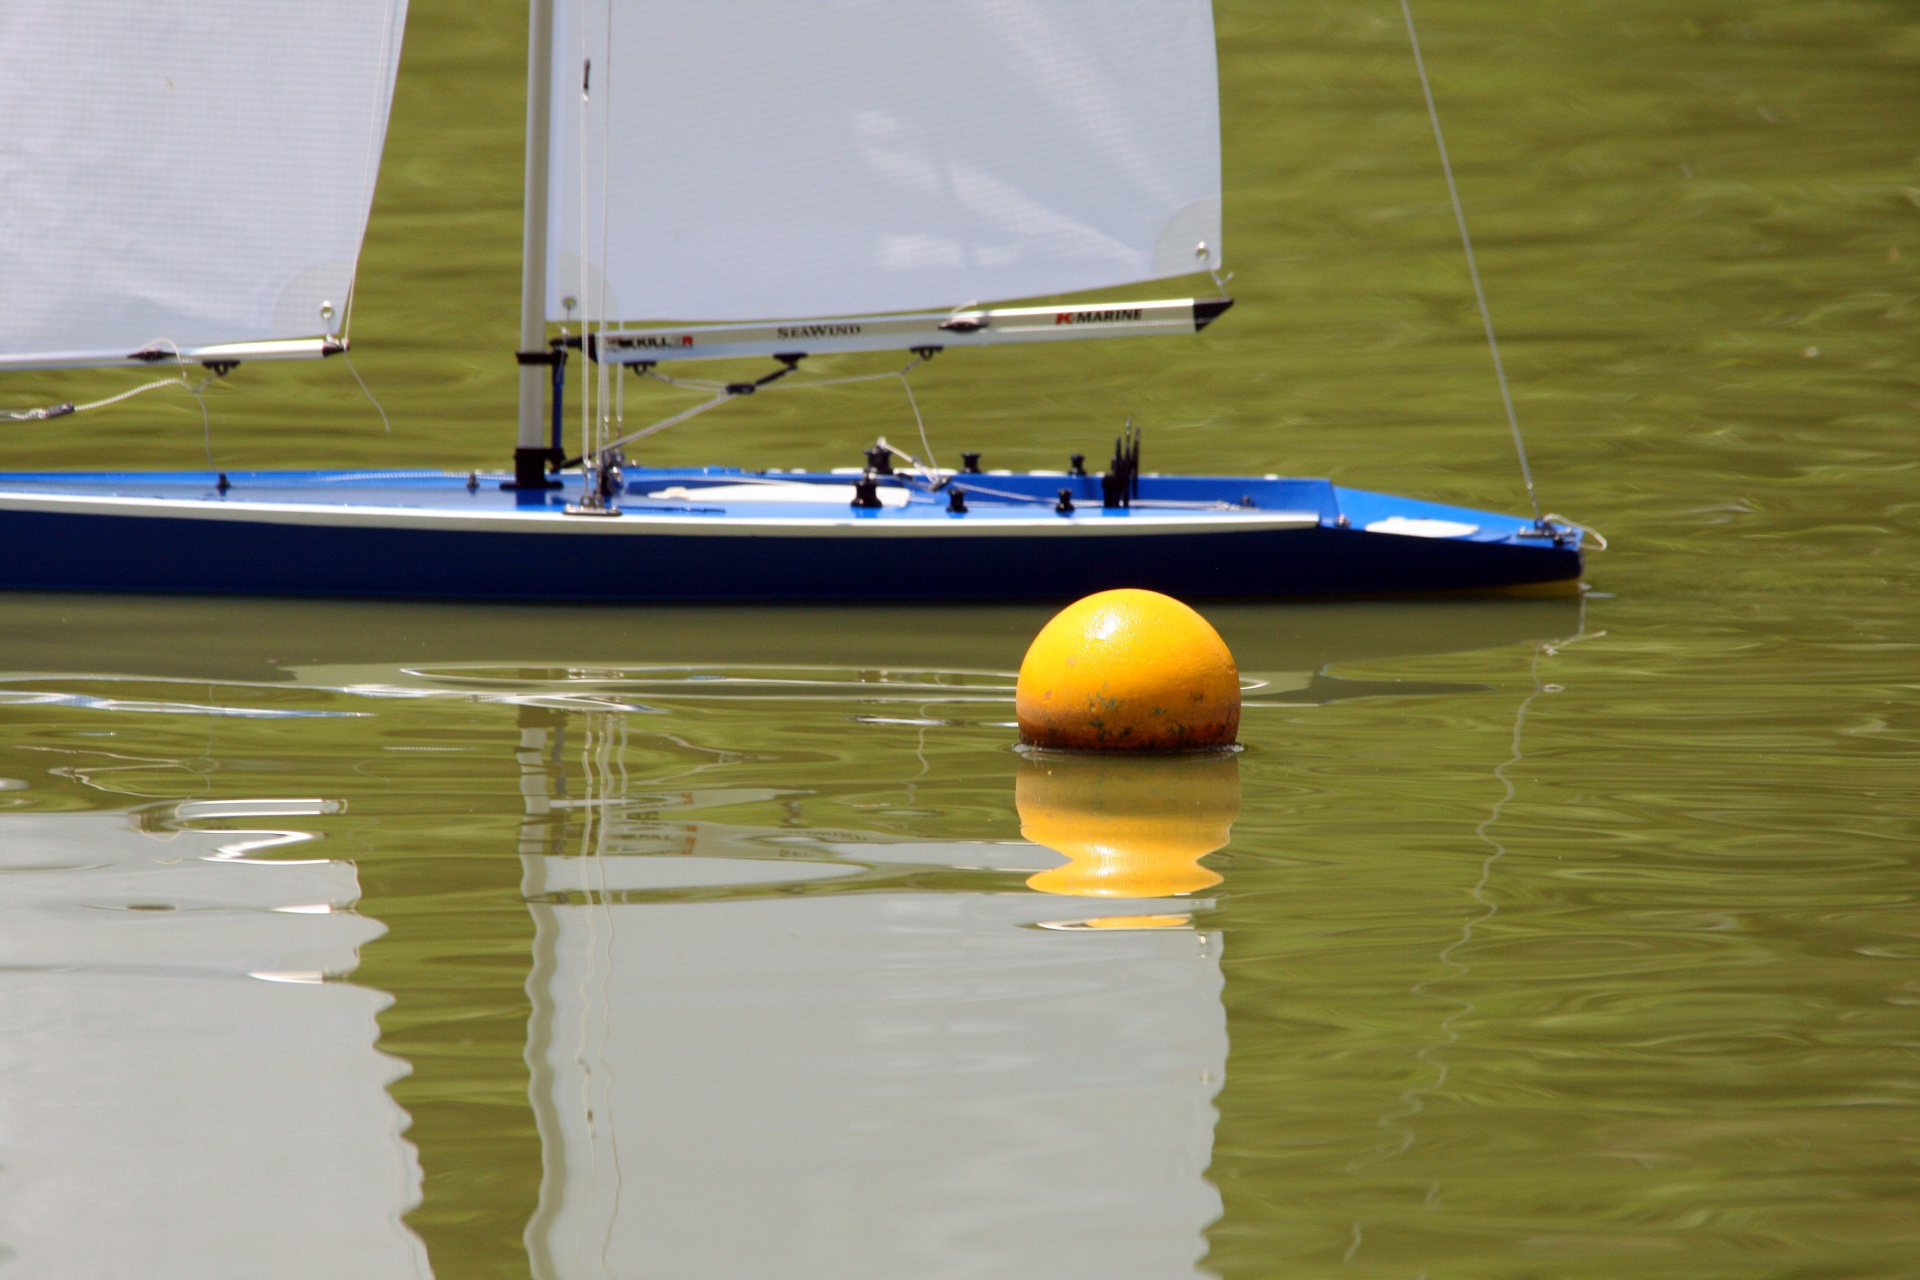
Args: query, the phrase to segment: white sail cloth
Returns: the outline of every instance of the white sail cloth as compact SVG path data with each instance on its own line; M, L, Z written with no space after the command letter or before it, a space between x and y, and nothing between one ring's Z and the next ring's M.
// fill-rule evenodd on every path
M303 0L299 5L238 0L66 0L0 5L0 49L6 49L6 72L0 79L0 207L0 368L120 363L138 349L319 337L338 331L354 276L378 169L401 42L406 0Z
M1216 268L1221 260L1217 76L1210 0L843 0L771 5L748 0L556 0L547 308L549 319L739 320L934 309L1114 286Z

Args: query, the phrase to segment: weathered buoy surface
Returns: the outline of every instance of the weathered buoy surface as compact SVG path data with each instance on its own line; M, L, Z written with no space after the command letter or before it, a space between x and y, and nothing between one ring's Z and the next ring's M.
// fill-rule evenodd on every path
M1213 627L1192 608L1170 597L1143 589L1118 589L1087 596L1062 610L1036 635L1021 665L1016 689L1016 715L1023 743L1061 750L1164 752L1218 749L1235 744L1241 705L1238 673L1232 655Z
M1238 758L1226 752L1169 757L1064 755L1024 760L1016 778L1016 802L1023 837L1066 856L1067 864L1030 876L1028 886L1044 893L1101 898L1155 898L1191 894L1221 883L1221 874L1200 864L1200 858L1227 845L1241 806ZM1136 920L1116 927L1147 927Z

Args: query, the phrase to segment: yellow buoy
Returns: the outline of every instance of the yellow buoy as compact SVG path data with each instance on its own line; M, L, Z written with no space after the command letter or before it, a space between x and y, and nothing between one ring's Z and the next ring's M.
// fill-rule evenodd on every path
M1061 610L1035 637L1021 665L1016 692L1016 715L1023 743L1053 749L1164 752L1230 747L1236 740L1240 711L1239 675L1230 651L1209 623L1189 606L1160 593L1121 588L1090 595Z
M1032 875L1026 883L1037 891L1064 895L1107 898L1158 898L1198 892L1222 881L1221 875L1199 864L1202 857L1226 845L1241 804L1237 757L1219 753L1178 757L1104 756L1049 756L1024 760L1017 775L1015 798L1023 837L1067 856L1068 864ZM1127 917L1103 927L1144 927L1145 917Z

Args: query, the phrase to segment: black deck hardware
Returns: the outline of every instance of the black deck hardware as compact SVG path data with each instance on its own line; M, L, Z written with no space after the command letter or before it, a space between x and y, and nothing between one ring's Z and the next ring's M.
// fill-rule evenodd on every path
M981 456L980 452L963 452L961 456L962 466L961 470L963 474L981 474L979 463Z
M968 511L965 491L957 488L949 489L949 497L947 511L953 514L964 514Z
M874 473L869 470L854 485L854 497L851 504L854 508L871 509L881 508L883 504L878 494L878 485Z
M477 492L479 485L477 472L470 472L466 482L465 487L469 493Z
M1068 488L1060 488L1057 492L1057 501L1054 509L1057 514L1070 514L1075 510L1072 498L1072 490Z
M1101 478L1103 506L1110 509L1130 507L1132 499L1139 494L1139 461L1141 433L1130 421L1115 442L1114 455L1107 472Z
M894 475L891 450L883 445L877 444L865 451L866 463L870 473L877 475Z
M1070 465L1068 475L1076 477L1084 477L1088 474L1085 469L1085 454L1075 453L1070 456Z
M232 487L229 478L226 473L222 472L218 474L215 487L218 492L224 494Z

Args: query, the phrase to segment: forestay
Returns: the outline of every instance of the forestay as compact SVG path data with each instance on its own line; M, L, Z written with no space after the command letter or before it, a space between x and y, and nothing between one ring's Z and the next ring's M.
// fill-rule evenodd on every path
M898 0L770 5L749 0L556 0L547 315L554 321L703 321L875 315L1064 294L1210 270L1221 264L1217 81L1209 0Z
M5 193L7 232L0 240L0 368L125 364L131 359L229 359L318 354L337 348L376 180L401 42L406 0L303 0L298 4L237 0L64 0L0 6L0 47L7 51L7 73L0 77L0 191Z

